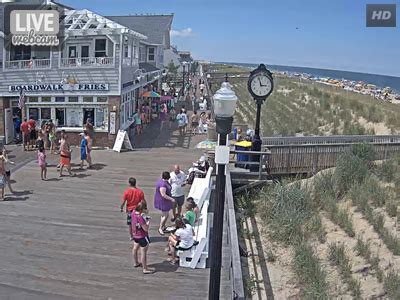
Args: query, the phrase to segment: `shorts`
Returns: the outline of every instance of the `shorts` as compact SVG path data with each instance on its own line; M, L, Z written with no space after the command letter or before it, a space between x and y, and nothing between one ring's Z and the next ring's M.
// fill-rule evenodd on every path
M127 225L131 225L131 216L132 212L127 212Z
M23 133L23 142L25 143L29 143L30 141L30 134L28 133Z
M139 247L145 247L149 245L150 244L150 240L148 236L145 237L137 239L135 238L134 237L133 241L138 244L141 246Z
M176 202L176 204L180 207L182 207L184 203L185 198L183 194L182 196L176 196L178 197L172 196L172 197Z
M9 170L8 169L5 173L7 177L10 177L11 175L11 171Z
M36 130L32 130L30 133L30 139L32 140L36 140L37 136L36 138Z
M194 246L192 245L191 247L187 248L183 248L179 246L180 241L177 241L177 244L175 245L175 249L179 251L185 251L189 250Z
M199 126L199 122L192 122L192 127L198 127Z
M87 159L87 153L85 152L86 153L81 153L81 159L82 161Z

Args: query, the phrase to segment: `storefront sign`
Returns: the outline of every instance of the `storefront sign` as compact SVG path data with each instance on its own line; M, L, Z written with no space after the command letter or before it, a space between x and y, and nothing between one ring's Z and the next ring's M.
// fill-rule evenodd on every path
M9 85L9 92L20 92L22 88L26 92L38 92L59 91L63 92L66 91L109 91L109 84L105 83L92 83L88 84L78 83L73 84L42 84L20 85Z
M122 147L122 145L124 145L126 149L133 150L129 137L126 131L122 130L119 130L114 145L113 150L119 152L121 151Z
M116 134L116 112L110 112L110 118L109 133L112 134Z

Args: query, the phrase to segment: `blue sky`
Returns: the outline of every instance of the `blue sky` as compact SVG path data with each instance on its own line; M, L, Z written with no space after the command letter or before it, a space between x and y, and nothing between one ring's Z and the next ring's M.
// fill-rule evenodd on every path
M190 50L195 58L205 60L257 63L314 67L400 76L400 1L379 0L220 0L64 0L58 1L76 8L85 8L104 15L119 15L149 13L174 13L173 30L173 43L181 50ZM366 28L366 3L397 3L397 28Z

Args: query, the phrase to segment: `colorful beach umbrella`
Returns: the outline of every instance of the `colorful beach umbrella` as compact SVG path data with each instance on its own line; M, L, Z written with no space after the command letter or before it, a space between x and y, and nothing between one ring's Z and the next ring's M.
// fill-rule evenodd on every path
M159 98L161 97L160 94L157 93L153 91L146 91L148 92L144 92L142 95L142 97L149 98Z

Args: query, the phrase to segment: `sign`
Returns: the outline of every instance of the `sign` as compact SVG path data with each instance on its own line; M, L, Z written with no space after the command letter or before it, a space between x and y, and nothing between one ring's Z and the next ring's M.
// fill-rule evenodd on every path
M26 92L38 92L59 91L63 92L66 91L109 91L109 84L105 83L91 83L87 84L83 83L70 83L68 84L41 84L19 85L9 85L9 92L20 92L22 89Z
M116 112L110 112L110 118L109 133L112 134L116 134Z
M119 130L114 144L113 151L114 151L120 152L123 144L124 145L126 149L133 150L129 137L126 131L122 130Z
M396 4L366 4L366 27L396 27Z
M10 17L10 30L12 34L12 44L15 46L19 45L34 46L59 46L59 40L57 36L59 32L59 12L55 10L12 10Z

